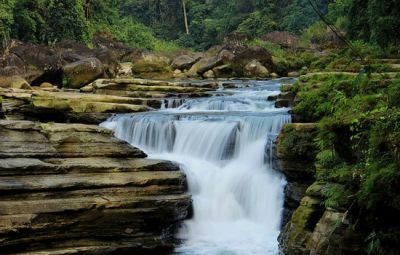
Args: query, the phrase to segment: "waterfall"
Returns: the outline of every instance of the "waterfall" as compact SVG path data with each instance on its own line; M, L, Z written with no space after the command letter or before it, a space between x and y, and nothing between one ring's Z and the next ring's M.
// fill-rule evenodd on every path
M208 254L215 255L278 254L277 236L279 232L283 202L283 192L285 181L282 176L276 173L272 167L272 152L273 142L284 124L292 121L287 109L275 109L272 103L266 100L267 96L279 93L277 89L279 80L261 83L255 83L253 87L237 89L229 92L226 96L218 96L210 98L188 100L175 108L151 113L128 115L116 115L101 125L114 130L116 136L143 150L152 158L172 160L180 164L187 176L189 189L193 197L194 218L186 221L178 236L184 241L182 246L177 248L176 254L204 255Z

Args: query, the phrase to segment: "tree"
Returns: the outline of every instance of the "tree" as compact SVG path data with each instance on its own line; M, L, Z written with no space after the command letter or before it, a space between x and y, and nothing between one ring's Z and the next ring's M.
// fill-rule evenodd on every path
M189 30L188 21L186 9L186 5L185 0L182 0L182 5L184 16L185 26L186 30L186 34L188 35L190 34Z
M0 2L0 40L2 41L9 38L11 33L11 28L14 24L14 18L13 9L15 5L15 0L6 0Z

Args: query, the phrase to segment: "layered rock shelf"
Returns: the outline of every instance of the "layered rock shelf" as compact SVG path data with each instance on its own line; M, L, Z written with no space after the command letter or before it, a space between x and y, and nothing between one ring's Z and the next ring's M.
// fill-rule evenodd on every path
M113 137L111 132L98 126L79 124L59 124L55 123L41 124L36 122L12 120L0 120L0 250L2 254L134 254L163 254L173 247L173 237L180 222L187 217L190 211L191 199L186 192L186 178L179 168L170 162L146 159L143 152Z
M218 88L218 82L212 81L168 81L158 80L136 79L131 78L127 79L119 78L121 79L99 79L85 87L81 88L81 92L92 92L96 94L114 95L131 97L154 98L186 97L192 97L209 96L208 93Z
M97 124L106 119L113 113L143 112L152 109L148 104L152 105L153 101L146 100L104 95L83 94L74 92L58 91L29 90L13 89L0 89L0 95L3 99L3 109L4 113L8 119L37 119L43 121L72 122ZM160 105L159 101L155 102Z

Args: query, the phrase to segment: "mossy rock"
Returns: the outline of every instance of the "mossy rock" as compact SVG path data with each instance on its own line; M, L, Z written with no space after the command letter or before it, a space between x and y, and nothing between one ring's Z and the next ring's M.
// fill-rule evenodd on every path
M133 74L139 75L145 73L163 73L170 72L172 71L169 66L165 63L161 62L155 62L144 60L142 60L137 62L132 65L132 70Z
M278 160L278 167L285 175L290 180L313 180L315 173L314 163L317 150L314 140L318 131L315 123L291 123L284 126L276 141L276 149Z
M171 73L172 76L172 70L170 66L170 59L166 57L158 55L152 54L148 54L139 59L134 61L132 65L132 73L137 76L144 77L149 74L156 74Z
M324 212L324 210L321 206L321 200L317 198L307 196L302 199L299 207L294 212L290 221L286 225L279 238L282 250L286 254L297 254L302 255L309 254L309 249L306 247L312 235L314 229L317 223L320 219Z
M321 181L317 181L307 188L306 193L309 197L310 196L322 198L323 196L323 191L325 187L326 183L326 182Z
M95 58L89 58L69 64L63 67L63 85L70 88L78 89L92 82L103 75L104 70L103 65L99 59Z
M317 132L317 125L314 123L290 123L292 124L287 124L283 127L282 131L277 140L277 153L279 158L286 159L301 159L307 161L314 161L317 151L316 146L314 142Z

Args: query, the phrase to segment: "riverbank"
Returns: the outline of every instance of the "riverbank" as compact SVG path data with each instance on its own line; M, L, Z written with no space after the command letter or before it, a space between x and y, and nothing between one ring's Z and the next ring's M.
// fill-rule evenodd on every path
M321 72L300 77L298 82L290 90L296 94L293 112L295 123L285 126L278 140L278 155L281 167L288 179L286 194L290 201L289 208L295 209L280 236L281 248L285 254L398 254L396 244L399 237L399 222L397 218L399 211L399 198L396 190L399 178L399 160L398 154L399 138L399 117L398 98L400 77L399 73L332 73Z

